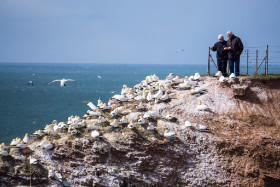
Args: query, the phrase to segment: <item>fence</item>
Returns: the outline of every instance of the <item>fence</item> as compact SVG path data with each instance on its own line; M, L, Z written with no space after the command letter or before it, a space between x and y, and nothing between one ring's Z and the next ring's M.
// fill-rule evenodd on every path
M246 61L246 74L249 75L249 67L252 62L255 61L256 65L256 67L254 71L254 75L258 75L258 71L263 63L264 63L264 74L267 75L268 75L269 62L270 63L279 63L280 65L280 56L276 56L279 55L280 55L280 45L271 46L267 45L264 49L264 46L254 47L248 47L244 48L244 51L240 59L240 64L245 61ZM211 62L213 63L217 71L218 71L218 68L212 56L210 47L209 46L208 58L208 62L207 71L208 77L211 73L210 72L210 66ZM261 63L257 63L259 62L259 51L261 54L261 56L265 56L262 59ZM255 49L257 50L254 52L251 52L252 49L252 51ZM255 56L255 58L249 58L253 56ZM270 47L270 52L269 50Z

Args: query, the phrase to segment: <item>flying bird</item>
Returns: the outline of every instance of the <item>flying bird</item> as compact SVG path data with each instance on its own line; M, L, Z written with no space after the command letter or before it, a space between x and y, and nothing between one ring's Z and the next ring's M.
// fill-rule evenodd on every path
M98 75L97 76L100 80L102 77Z
M28 81L28 86L31 86L29 85L33 86L34 85L32 81Z
M60 81L60 87L66 86L65 82L69 81L78 82L72 79L66 79L64 78L60 80L54 80L51 82L47 84L51 84L51 83Z
M177 52L184 52L184 49L179 49L177 50L175 51Z

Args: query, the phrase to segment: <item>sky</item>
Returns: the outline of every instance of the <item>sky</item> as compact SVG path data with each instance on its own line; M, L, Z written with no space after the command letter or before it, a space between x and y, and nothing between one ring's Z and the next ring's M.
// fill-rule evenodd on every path
M255 47L280 46L280 0L238 0L234 1L212 0L92 0L0 0L0 62L69 63L96 63L147 64L200 64L207 63L209 46L214 45L219 34L223 34L227 40L226 33L229 29L242 40L245 47L255 50ZM179 49L184 49L183 53L175 51Z

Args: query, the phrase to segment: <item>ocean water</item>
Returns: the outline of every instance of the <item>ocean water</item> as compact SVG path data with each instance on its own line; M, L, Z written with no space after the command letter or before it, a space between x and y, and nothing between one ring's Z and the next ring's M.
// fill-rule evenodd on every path
M9 144L12 139L16 137L24 138L25 133L32 133L36 130L42 129L48 124L52 123L53 120L66 121L69 116L76 115L83 116L90 107L82 103L82 101L92 101L95 105L99 97L105 102L115 94L120 94L123 83L131 87L145 79L146 76L156 74L159 78L163 79L170 73L181 76L192 75L197 72L201 74L206 74L207 70L207 66L203 64L173 65L155 65L151 64L139 65L117 64L83 64L27 63L0 63L0 143ZM62 78L73 79L78 82L66 82L66 87L60 87L58 82L47 84L53 80ZM280 73L279 65L271 68L271 73ZM35 86L28 86L28 80L32 80ZM211 74L216 72L213 66L211 66ZM241 65L242 73L246 71Z

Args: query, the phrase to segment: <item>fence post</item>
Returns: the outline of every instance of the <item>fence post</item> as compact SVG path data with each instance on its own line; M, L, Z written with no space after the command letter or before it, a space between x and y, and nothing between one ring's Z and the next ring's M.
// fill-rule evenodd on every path
M248 72L248 67L249 55L249 49L247 49L247 75L249 75Z
M257 70L258 72L258 50L256 50L256 68L255 75L259 74L258 73Z
M266 65L265 68L266 66L265 71L265 75L268 75L268 46L267 44L266 57Z
M210 47L209 47L208 60L207 73L208 76L210 76Z

